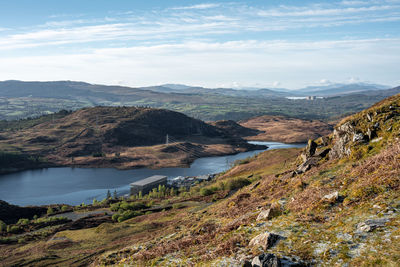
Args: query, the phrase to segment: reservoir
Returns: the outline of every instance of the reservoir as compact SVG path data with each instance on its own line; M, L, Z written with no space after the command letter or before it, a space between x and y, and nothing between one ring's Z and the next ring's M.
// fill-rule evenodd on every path
M194 176L206 174L218 173L229 169L234 161L252 156L264 150L256 150L232 155L200 158L194 161L189 168L136 169L130 170L120 170L112 168L73 168L69 167L32 170L9 174L0 176L0 199L10 203L23 206L29 205L62 204L77 205L83 203L90 204L95 197L98 201L104 199L108 189L113 193L115 189L120 196L129 193L129 184L153 175L164 175L170 178L178 176ZM287 144L275 142L251 142L249 143L267 145L271 149L298 147L304 147L304 144Z

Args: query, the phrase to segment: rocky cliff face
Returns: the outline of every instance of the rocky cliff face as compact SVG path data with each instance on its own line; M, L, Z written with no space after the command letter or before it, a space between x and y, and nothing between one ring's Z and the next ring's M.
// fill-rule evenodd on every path
M397 140L400 134L399 123L398 124L400 113L400 97L397 95L378 103L372 107L364 111L346 119L336 126L333 133L332 148L328 156L333 159L351 156L355 147L379 141L379 140L390 141Z

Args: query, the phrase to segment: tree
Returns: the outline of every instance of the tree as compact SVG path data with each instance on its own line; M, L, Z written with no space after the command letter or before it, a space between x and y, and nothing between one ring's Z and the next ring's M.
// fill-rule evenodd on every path
M48 207L47 212L48 215L50 215L54 213L54 211L52 207Z
M107 190L107 194L106 198L109 199L111 199L111 195L110 190Z
M7 226L4 222L0 220L0 232L5 232L7 230Z

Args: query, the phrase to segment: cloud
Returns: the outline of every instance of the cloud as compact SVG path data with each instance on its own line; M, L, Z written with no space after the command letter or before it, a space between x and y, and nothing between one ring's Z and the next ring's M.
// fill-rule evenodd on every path
M177 7L169 8L172 10L199 10L206 9L215 8L220 6L220 4L212 3L206 3L204 4L200 4L188 6Z
M232 84L234 80L238 85L245 86L251 84L271 84L278 79L283 87L298 88L322 77L328 77L333 80L344 80L350 75L366 80L388 84L398 80L398 76L395 70L400 59L400 39L366 39L361 40L305 42L290 42L277 40L272 42L256 41L242 41L213 43L199 42L191 42L146 46L139 46L95 49L84 53L37 56L2 57L0 64L0 79L47 80L57 80L61 79L80 80L96 83L112 84L118 81L126 81L125 85L134 86L142 86L167 83L171 81L182 83L213 87L222 84Z

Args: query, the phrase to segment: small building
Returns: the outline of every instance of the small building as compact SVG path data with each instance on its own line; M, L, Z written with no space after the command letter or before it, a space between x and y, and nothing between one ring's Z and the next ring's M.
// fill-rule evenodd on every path
M307 96L307 98L305 99L310 100L316 100L317 97L315 96Z
M154 188L156 188L160 185L167 185L167 176L158 175L154 175L139 181L131 183L130 186L130 193L131 195L135 195L139 193L141 191L143 195L148 193L149 192Z

